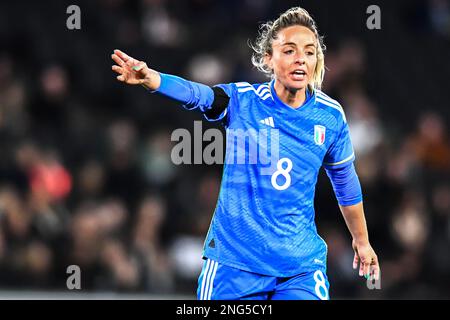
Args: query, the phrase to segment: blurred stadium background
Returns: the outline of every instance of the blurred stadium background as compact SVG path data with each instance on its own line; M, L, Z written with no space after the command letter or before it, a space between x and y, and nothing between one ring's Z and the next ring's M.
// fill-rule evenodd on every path
M150 94L140 87L127 87L117 82L111 68L110 53L117 47L158 70L208 84L237 81L262 82L267 80L251 66L248 39L255 39L259 23L274 18L289 7L301 5L314 16L327 45L325 91L340 101L345 109L357 155L357 170L363 186L366 213L371 241L381 260L382 275L381 290L370 290L352 268L351 239L339 211L328 178L321 172L316 194L316 220L319 231L329 246L328 269L332 298L369 299L413 299L450 298L450 145L449 140L450 0L372 1L170 0L26 1L17 0L0 2L0 298L21 297L54 297L57 292L71 293L66 289L67 265L80 265L83 294L107 293L106 297L195 298L196 282L201 266L201 249L217 199L222 169L220 165L174 165L171 161L171 132L178 127L193 131L193 121L202 119L201 114L184 110L175 103ZM381 7L381 30L368 30L366 8L373 3ZM81 8L81 30L68 30L66 9L72 3ZM204 121L203 129L216 126Z

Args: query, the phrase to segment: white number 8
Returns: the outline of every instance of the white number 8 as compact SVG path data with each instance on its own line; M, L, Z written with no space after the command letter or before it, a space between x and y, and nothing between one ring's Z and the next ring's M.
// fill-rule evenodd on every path
M277 163L277 171L274 172L271 178L271 182L273 187L278 190L284 190L288 188L290 186L291 182L291 177L289 173L292 169L293 165L291 160L288 158L281 158ZM277 182L277 178L280 174L281 175L285 178L285 183L281 185L280 186ZM287 167L283 170L283 163L287 163Z
M323 300L328 300L328 290L326 285L325 278L323 274L320 270L317 270L314 274L314 279L316 283L315 288L315 292L320 299Z

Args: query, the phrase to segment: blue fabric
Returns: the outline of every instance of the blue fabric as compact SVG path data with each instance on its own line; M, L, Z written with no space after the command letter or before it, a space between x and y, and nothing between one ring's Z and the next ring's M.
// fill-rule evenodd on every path
M287 277L313 271L326 266L327 254L327 245L319 235L315 223L314 194L318 175L321 167L339 168L347 165L355 159L343 108L336 102L317 89L312 91L301 106L294 108L285 104L276 94L273 83L253 84L241 82L219 85L230 97L225 124L227 134L225 161L219 198L205 242L203 255L230 267L275 277Z
M315 221L314 197L319 168L336 169L347 167L355 158L344 111L340 104L318 89L309 92L303 104L295 108L286 104L276 95L273 81L269 83L255 84L244 82L217 85L230 97L227 107L220 116L226 129L226 154L219 197L204 245L203 256L218 262L222 265L257 274L275 277L289 277L326 269L327 245L317 232ZM158 92L181 102L189 109L209 110L214 100L213 89L173 76L163 74L161 85ZM333 183L340 185L342 179L338 179ZM344 196L344 202L349 200Z
M210 109L214 100L214 93L210 86L186 80L180 77L168 74L160 73L161 79L160 87L157 90L153 91L175 100L181 102L186 109L191 110L198 108L203 112L205 112Z
M329 300L329 282L323 268L285 278L269 276L245 271L224 265L216 261L209 259L205 259L201 273L198 279L197 300L320 300Z
M332 167L326 167L325 169L327 174L331 181L338 203L343 206L348 206L356 204L362 201L362 192L360 183L353 163L351 163L343 167L334 168Z

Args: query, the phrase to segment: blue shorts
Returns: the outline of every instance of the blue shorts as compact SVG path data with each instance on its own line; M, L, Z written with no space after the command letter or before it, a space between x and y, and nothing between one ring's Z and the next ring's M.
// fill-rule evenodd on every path
M276 277L258 274L242 270L224 265L210 259L206 259L198 280L197 298L200 300L320 300L329 300L329 283L326 275L325 270L320 269L310 272L303 273L290 277Z

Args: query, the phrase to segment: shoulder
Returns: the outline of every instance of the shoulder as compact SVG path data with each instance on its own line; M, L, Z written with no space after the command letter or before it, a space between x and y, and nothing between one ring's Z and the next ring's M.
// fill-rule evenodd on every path
M236 93L238 97L254 98L258 98L264 101L268 100L272 100L272 96L269 84L268 82L262 83L251 84L248 82L235 82L237 83L228 84L233 86L233 88Z
M345 123L347 122L344 110L341 104L336 100L332 98L323 92L323 91L315 89L315 101L316 105L326 111L327 111L335 116L338 121L342 121Z

